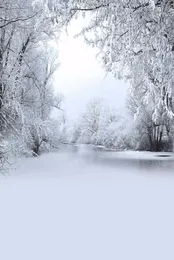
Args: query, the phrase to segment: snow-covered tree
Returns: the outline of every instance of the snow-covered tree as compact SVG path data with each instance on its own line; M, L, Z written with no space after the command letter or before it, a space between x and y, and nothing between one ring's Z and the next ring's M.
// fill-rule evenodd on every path
M59 25L53 22L54 15L50 11L49 6L44 1L24 0L3 0L0 6L1 13L0 24L0 134L4 140L9 140L15 150L24 151L30 150L37 155L42 144L48 142L48 136L50 132L49 127L51 125L50 120L51 111L53 107L60 109L61 105L61 96L55 96L52 86L52 78L54 73L58 66L57 59L57 55L51 47L50 41L59 35Z
M170 136L173 123L173 95L174 77L173 73L174 63L174 5L172 0L143 0L139 1L135 0L130 1L126 0L119 1L115 0L70 0L66 2L66 10L65 15L68 21L73 17L77 17L81 15L89 20L88 24L79 35L83 35L87 43L99 48L99 56L106 70L113 73L118 78L122 77L130 81L132 94L135 94L140 85L144 93L141 97L141 102L134 114L143 113L143 107L150 103L152 99L151 117L152 123L159 126L159 121L171 124L166 130ZM156 131L162 132L157 126ZM55 8L60 5L55 4Z
M86 143L90 143L97 144L97 134L99 129L100 123L101 115L103 108L102 100L94 99L87 104L85 113L81 116L80 125L81 129L81 133L80 138L81 138L81 142Z
M80 120L76 123L72 132L72 137L71 142L87 144L100 145L109 148L113 148L117 150L135 149L135 139L133 136L132 125L130 120L124 116L120 115L120 112L114 110L108 107L106 103L98 99L94 99L87 104L85 112L81 116Z
M172 138L173 128L173 124L172 119L169 119L165 113L166 111L166 106L163 106L163 103L159 104L156 110L157 115L154 121L154 117L155 97L152 91L151 95L149 92L149 98L150 102L143 102L142 100L144 97L144 90L140 85L134 93L129 93L127 101L127 106L135 126L134 130L137 137L137 149L144 150L158 151L163 150L172 150L173 143Z

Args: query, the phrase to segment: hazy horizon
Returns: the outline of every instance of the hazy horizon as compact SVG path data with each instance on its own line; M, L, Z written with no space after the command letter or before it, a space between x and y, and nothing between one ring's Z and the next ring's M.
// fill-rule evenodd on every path
M114 109L123 110L125 106L125 102L129 85L122 80L118 80L110 73L107 74L105 70L102 66L97 60L96 56L98 51L85 43L82 37L74 38L74 35L80 30L79 26L79 22L75 20L68 29L68 33L63 32L58 47L55 43L54 47L59 49L59 59L60 65L59 69L55 72L54 81L54 87L57 92L61 92L65 98L63 103L63 107L66 113L69 118L76 119L81 112L85 110L86 103L90 101L91 99L96 98L104 100ZM56 111L54 113L56 116Z

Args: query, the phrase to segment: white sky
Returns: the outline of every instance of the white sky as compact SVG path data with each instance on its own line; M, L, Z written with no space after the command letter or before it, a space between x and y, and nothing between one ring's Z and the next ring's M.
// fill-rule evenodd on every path
M105 71L102 67L97 61L96 56L96 50L89 46L85 44L83 38L78 38L74 39L73 35L79 31L79 22L76 21L75 20L68 31L68 36L65 32L62 36L59 45L59 60L61 64L58 70L55 75L55 81L54 83L56 91L63 93L65 97L64 105L63 106L65 110L68 117L74 119L78 117L80 113L84 111L86 103L93 98L99 98L103 99L112 107L121 110L124 106L128 86L125 82L116 80L111 74L106 75Z

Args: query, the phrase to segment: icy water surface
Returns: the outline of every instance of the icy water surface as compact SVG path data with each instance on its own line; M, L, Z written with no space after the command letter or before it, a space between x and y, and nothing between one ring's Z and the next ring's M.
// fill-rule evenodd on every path
M64 151L65 153L67 152L73 155L74 157L83 159L86 163L92 163L97 165L108 166L117 169L125 169L126 171L130 169L134 169L141 172L141 170L149 172L153 171L174 173L174 153L169 153L157 152L159 153L151 152L141 152L135 151L137 152L130 151L118 152L111 150L107 150L102 147L98 147L87 145L81 145L79 146L72 146L68 147L64 150L60 150L60 152Z

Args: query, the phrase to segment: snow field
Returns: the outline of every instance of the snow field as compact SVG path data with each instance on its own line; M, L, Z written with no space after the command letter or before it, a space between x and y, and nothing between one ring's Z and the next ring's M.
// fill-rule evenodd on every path
M174 255L173 245L174 239L174 211L173 207L174 191L174 178L172 174L148 172L137 169L118 168L112 166L86 161L82 157L67 153L52 153L33 159L26 159L6 176L0 178L0 206L1 210L0 219L0 259L7 260L58 260L116 260L154 260L173 259Z

